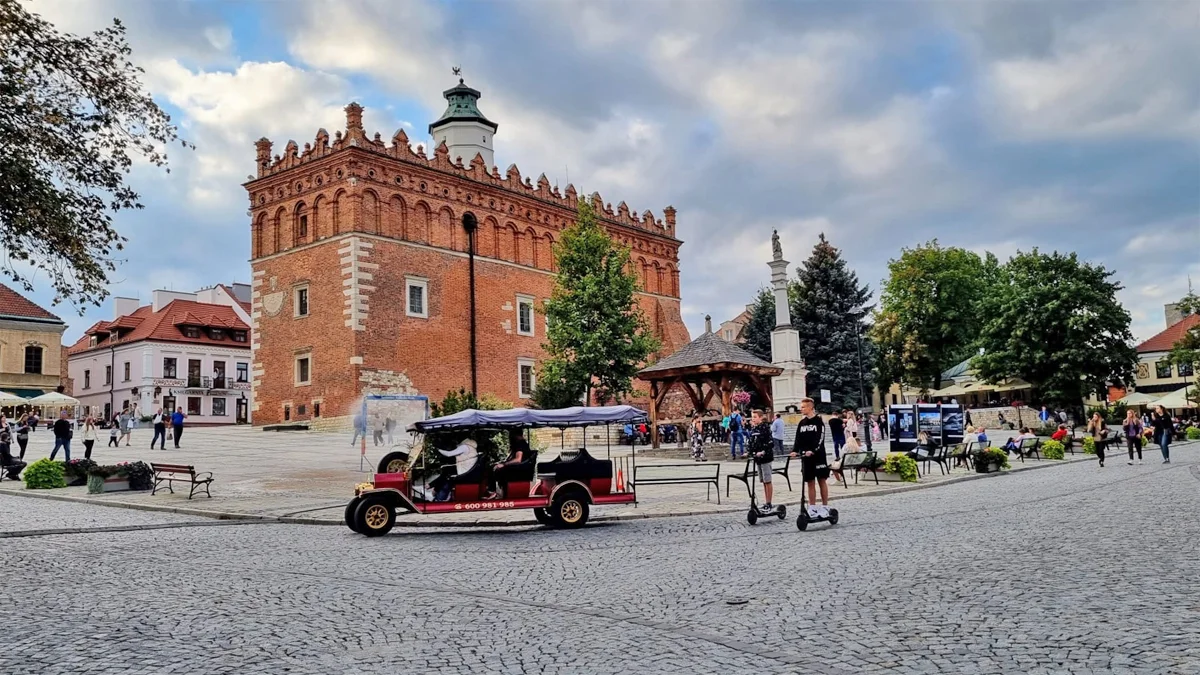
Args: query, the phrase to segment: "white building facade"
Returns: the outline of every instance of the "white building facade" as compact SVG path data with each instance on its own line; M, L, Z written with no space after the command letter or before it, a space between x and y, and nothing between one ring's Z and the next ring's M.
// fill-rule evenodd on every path
M249 286L235 284L189 293L154 291L151 305L140 306L135 299L115 298L114 320L95 324L69 351L69 373L75 380L75 396L86 409L86 414L108 419L132 407L140 418L153 414L160 408L167 410L182 408L188 416L187 423L209 425L249 423L252 408L250 331L248 310Z

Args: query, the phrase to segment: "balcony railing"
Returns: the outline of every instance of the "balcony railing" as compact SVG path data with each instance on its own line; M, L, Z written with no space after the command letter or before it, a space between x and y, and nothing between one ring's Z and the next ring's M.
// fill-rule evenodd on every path
M212 378L212 382L211 387L214 389L225 389L227 385L227 378L223 376L217 376Z
M189 388L212 388L212 379L209 377L205 377L190 375L188 377L186 386Z

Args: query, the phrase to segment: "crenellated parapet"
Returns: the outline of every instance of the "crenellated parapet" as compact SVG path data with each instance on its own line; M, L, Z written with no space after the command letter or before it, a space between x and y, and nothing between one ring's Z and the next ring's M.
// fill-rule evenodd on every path
M413 148L405 131L399 128L387 143L378 132L368 137L362 125L363 106L353 102L345 107L347 129L335 132L332 140L326 129L319 129L313 142L304 144L302 149L293 139L286 143L282 154L272 155L273 142L263 137L255 143L257 175L246 185L253 193L257 190L251 184L318 161L336 153L353 148L415 166L458 176L491 188L498 189L573 211L577 209L580 197L574 185L569 184L562 190L552 185L544 173L539 175L536 181L524 176L514 163L501 173L498 167L490 167L479 153L467 161L460 157L451 158L445 142L437 144L430 157L422 144ZM609 222L675 239L675 210L669 206L663 211L663 218L658 218L648 209L639 216L636 210L622 201L615 208L595 192L586 197L600 218ZM349 177L355 176L352 168Z

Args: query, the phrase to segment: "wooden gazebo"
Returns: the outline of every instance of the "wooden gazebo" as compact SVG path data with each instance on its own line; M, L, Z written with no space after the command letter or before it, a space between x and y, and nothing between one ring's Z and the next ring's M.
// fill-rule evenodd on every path
M650 413L652 430L652 447L659 447L658 427L661 407L668 393L678 386L682 387L692 401L696 411L703 415L719 391L723 416L732 412L732 397L734 382L745 379L755 390L767 410L772 409L772 391L770 378L782 373L783 369L765 361L733 343L725 341L711 331L711 318L706 316L705 333L673 354L638 372L638 379L649 382L651 387Z

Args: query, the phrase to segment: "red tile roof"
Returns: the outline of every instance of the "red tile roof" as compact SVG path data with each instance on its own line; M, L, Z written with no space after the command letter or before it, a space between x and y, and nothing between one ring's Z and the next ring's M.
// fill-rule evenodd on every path
M1200 325L1200 314L1192 314L1142 343L1137 348L1138 353L1169 351L1178 340L1182 338L1187 331L1194 327Z
M250 332L250 327L239 319L234 309L230 306L206 304L188 300L174 300L157 312L153 312L150 305L140 307L132 313L110 322L101 321L92 326L68 351L73 355L96 349L107 348L113 343L104 341L113 330L119 331L119 344L125 344L145 340L207 344L249 349L249 334L246 342L236 342L228 337L222 340L212 340L206 332L201 332L199 337L187 337L182 330L184 326L209 327ZM102 341L93 347L90 340L93 335L100 337Z
M0 316L56 321L61 322L60 318L29 300L4 284L0 284Z
M236 295L230 286L223 284L218 284L218 286L225 290L242 308L248 315L251 311L251 304L248 302L240 300Z

